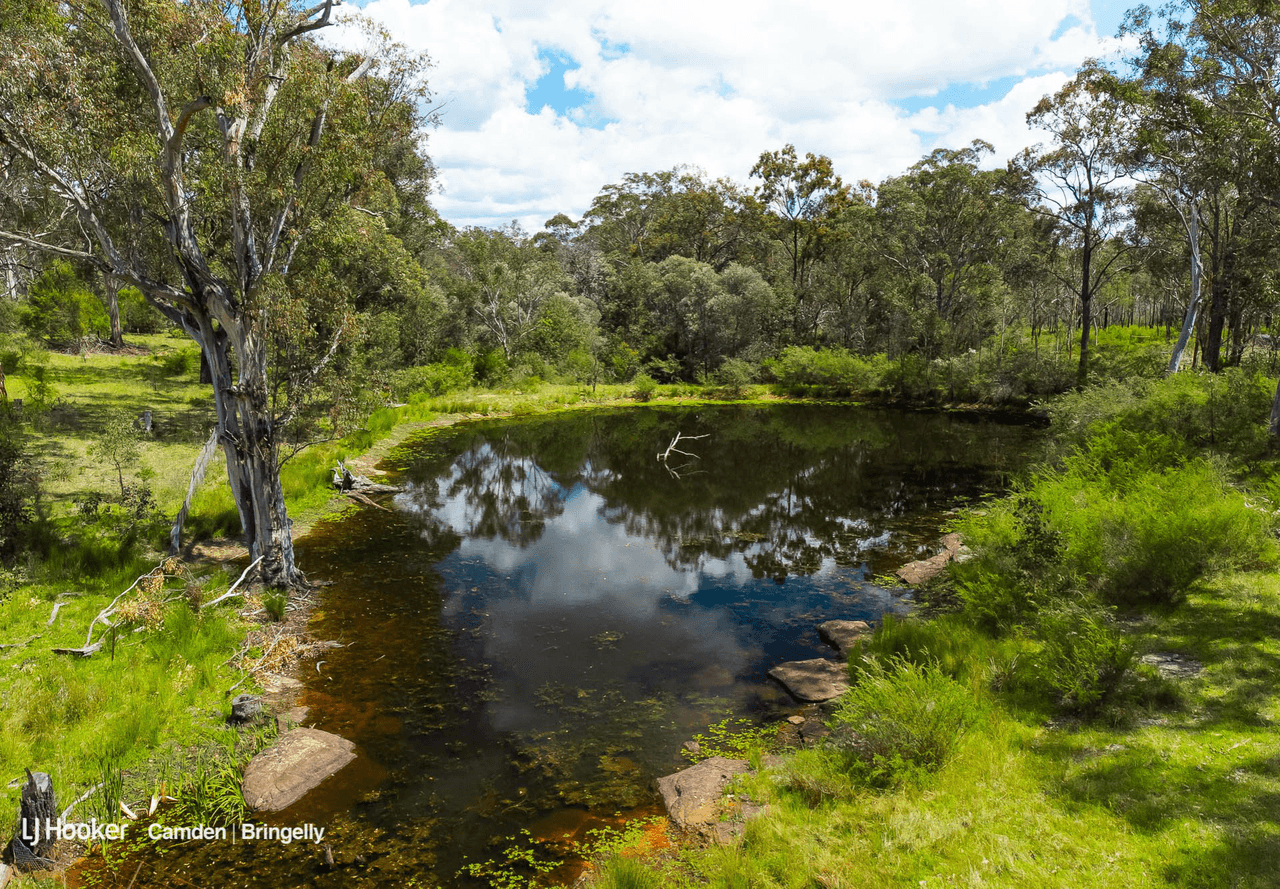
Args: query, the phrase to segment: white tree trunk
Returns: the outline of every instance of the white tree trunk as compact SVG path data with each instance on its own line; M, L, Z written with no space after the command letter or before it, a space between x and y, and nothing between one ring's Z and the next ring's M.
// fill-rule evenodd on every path
M1192 331L1194 330L1201 303L1201 291L1202 269L1200 259L1198 232L1198 212L1195 204L1193 200L1189 204L1189 212L1185 218L1191 257L1191 288L1190 299L1179 338L1173 350L1166 374L1171 375L1177 372Z

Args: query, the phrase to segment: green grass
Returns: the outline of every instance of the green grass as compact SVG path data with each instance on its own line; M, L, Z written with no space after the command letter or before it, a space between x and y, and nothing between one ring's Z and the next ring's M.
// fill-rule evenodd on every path
M954 758L930 779L879 791L839 768L830 755L811 750L794 754L782 767L741 782L737 790L769 805L769 813L749 823L743 841L729 848L686 848L678 857L656 857L645 863L663 886L808 887L994 886L1005 887L1274 887L1280 877L1280 737L1274 729L1280 710L1273 677L1280 671L1280 577L1260 572L1223 575L1195 590L1180 609L1130 628L1129 639L1141 651L1173 651L1201 660L1205 671L1195 678L1173 680L1178 704L1115 714L1121 724L1044 723L1040 717L999 708L961 737ZM599 886L642 884L617 882L611 870L601 874Z

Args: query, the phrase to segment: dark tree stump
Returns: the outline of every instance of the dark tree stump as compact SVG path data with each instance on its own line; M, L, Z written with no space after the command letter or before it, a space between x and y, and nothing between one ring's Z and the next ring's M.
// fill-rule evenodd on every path
M245 694L237 696L232 702L232 712L231 721L237 723L245 723L255 720L262 712L262 702L260 697Z
M46 857L54 844L55 838L48 835L46 824L56 824L58 817L56 795L49 775L42 772L33 773L27 769L28 782L22 787L18 825L7 856L21 869L28 870L42 866L44 862L39 860Z

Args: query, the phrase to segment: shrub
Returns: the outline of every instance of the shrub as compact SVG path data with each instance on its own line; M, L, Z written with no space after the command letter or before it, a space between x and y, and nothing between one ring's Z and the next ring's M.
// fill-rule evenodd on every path
M632 397L639 401L646 402L651 400L657 389L658 385L656 381L646 373L640 371L632 380Z
M1032 494L1043 506L1049 522L1061 534L1065 567L1113 602L1171 603L1182 599L1191 583L1213 572L1256 564L1276 557L1271 515L1252 507L1241 493L1229 487L1220 470L1206 460L1195 460L1174 469L1127 472L1116 470L1105 476L1085 457L1069 461L1064 471L1047 475L1037 482Z
M993 641L981 634L960 615L948 614L929 620L901 618L886 614L871 639L864 644L862 658L852 658L850 662L851 675L856 682L872 658L887 664L896 659L920 666L930 666L953 678L963 679L982 666Z
M120 314L121 326L125 332L141 334L154 334L163 332L170 324L146 299L136 287L127 286L120 289L117 294L117 302Z
M21 431L17 424L5 417L0 417L0 561L10 562L21 548L26 530L34 519L33 499L36 491Z
M1025 491L991 503L985 510L968 513L957 526L976 557L952 566L951 571L966 617L975 624L991 631L1009 630L1027 622L1045 602L1054 600L1072 585L1072 580L1062 563L1060 534L1046 522L1043 506Z
M801 396L843 397L873 390L878 386L885 371L886 363L881 355L866 360L839 348L819 350L809 347L790 346L783 350L780 356L766 363L777 384L777 388L784 393Z
M56 260L32 285L28 293L28 305L23 315L23 325L30 334L57 345L73 343L88 335L106 336L109 330L109 321L102 303L82 282L68 263Z
M1034 634L1043 647L1026 661L1026 668L1021 671L1021 682L1063 709L1084 714L1094 713L1116 690L1132 663L1133 653L1107 614L1099 609L1076 604L1071 604L1041 612Z
M729 397L738 398L743 396L747 387L753 382L755 375L755 368L747 361L737 358L730 358L723 362L713 375L713 380Z
M933 665L919 665L897 656L884 661L868 660L857 682L845 696L834 717L847 768L856 776L875 786L893 786L919 773L937 771L952 758L965 731L978 720L980 713L975 697L960 684Z
M392 397L399 402L407 402L414 394L421 393L434 396L465 388L471 384L473 377L471 365L442 362L423 366L406 368L395 373L391 381Z
M475 379L485 385L492 386L500 383L506 379L509 369L507 360L502 350L494 349L475 355L473 362L473 371Z

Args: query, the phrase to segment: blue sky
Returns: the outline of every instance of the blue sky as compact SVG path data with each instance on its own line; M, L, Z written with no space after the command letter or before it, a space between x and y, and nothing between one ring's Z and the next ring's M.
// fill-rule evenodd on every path
M851 4L765 0L653 0L643 5L607 0L563 0L550 6L512 0L367 0L363 9L397 39L433 57L430 85L445 107L441 126L429 134L427 146L440 173L435 206L456 225L497 225L516 219L532 232L558 211L578 218L602 187L628 172L657 171L685 163L744 182L758 154L792 142L800 150L830 155L846 181L877 180L899 172L936 147L959 147L979 137L996 145L995 164L1039 139L1025 127L1025 114L1043 94L1055 91L1085 58L1116 51L1114 36L1130 4L1111 0L866 0Z

